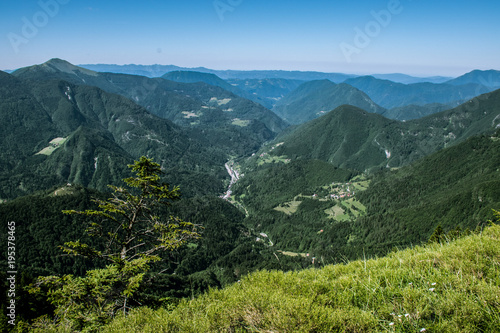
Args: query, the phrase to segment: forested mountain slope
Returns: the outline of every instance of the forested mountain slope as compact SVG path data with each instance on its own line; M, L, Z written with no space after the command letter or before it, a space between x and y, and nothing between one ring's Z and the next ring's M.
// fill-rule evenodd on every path
M319 81L313 81L304 83L276 103L273 109L274 112L284 119L292 124L300 124L319 117L341 105L346 104L352 105L373 113L381 113L386 110L377 105L363 92L347 84L336 84L328 80L321 80Z
M310 257L316 257L316 263L342 262L343 258L354 259L363 255L368 256L383 254L395 247L404 247L425 242L439 224L447 232L457 227L473 230L492 217L492 210L500 205L500 131L495 133L472 137L463 142L435 153L408 166L392 170L383 170L367 177L353 170L339 169L326 162L311 159L268 161L261 164L254 164L254 157L241 162L244 175L235 186L230 200L245 208L249 216L246 221L247 225L268 236L276 250L290 251L296 255L310 253Z
M42 81L50 79L62 79L77 85L88 85L98 87L108 92L119 94L130 99L156 115L169 120L186 128L186 132L191 132L205 141L220 145L230 155L243 155L255 151L264 142L271 139L288 126L285 122L272 112L261 105L236 95L220 87L202 82L192 83L183 83L157 78L153 79L146 77L131 75L108 73L98 73L75 66L63 60L57 59L52 59L46 63L20 69L12 73L17 77L30 80Z
M500 89L493 92L479 96L456 108L419 119L405 122L389 120L379 115L366 112L356 107L344 105L328 113L324 116L302 125L276 140L283 143L270 152L266 147L260 152L292 159L320 159L332 163L336 166L356 169L362 171L376 167L400 167L447 146L460 142L471 136L494 130L500 123Z
M222 180L226 177L223 165L227 157L225 153L189 136L180 128L168 120L154 116L142 107L119 95L110 94L98 88L87 86L77 86L62 80L34 81L21 80L8 74L2 74L0 78L0 108L1 144L1 199L7 199L60 184L70 182L105 190L108 183L116 183L122 179L126 164L142 155L149 155L159 161L175 183L198 183L200 192L219 193L222 189Z
M270 109L272 109L277 103L277 102L304 83L304 81L287 79L271 78L266 79L228 79L227 82L239 88L257 96L262 100L263 105Z
M175 71L173 72L169 72L162 76L163 79L184 83L195 83L202 82L206 83L210 85L217 86L232 93L236 95L247 99L263 105L267 107L266 103L259 95L250 93L245 90L239 88L220 78L214 74L191 71Z

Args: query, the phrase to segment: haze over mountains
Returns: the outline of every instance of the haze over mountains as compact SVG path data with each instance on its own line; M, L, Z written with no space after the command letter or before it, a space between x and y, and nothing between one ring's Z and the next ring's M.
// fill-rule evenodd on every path
M248 71L214 70L203 68L182 68L174 66L105 65L82 65L82 67L101 71L108 71L155 76L161 76L170 72L190 72L193 77L193 72L213 74L242 90L249 91L252 95L237 93L232 89L225 89L257 102L270 109L280 104L280 100L294 90L302 83L318 80L329 80L335 83L346 83L364 92L379 106L388 110L380 113L389 118L400 120L408 120L417 118L454 107L474 97L486 92L492 91L500 87L500 76L497 70L483 71L477 70L454 79L447 77L435 77L419 78L401 74L374 74L370 76L363 76L347 74L331 73L287 71ZM316 108L309 106L311 112L319 115L324 113L323 106L328 105L338 106L342 104L323 101L317 103L322 107ZM291 121L297 123L315 118L309 116L301 120ZM267 80L265 88L257 86L263 84L263 80ZM201 81L208 83L215 78L205 80L197 78ZM352 100L344 100L345 104L352 104Z

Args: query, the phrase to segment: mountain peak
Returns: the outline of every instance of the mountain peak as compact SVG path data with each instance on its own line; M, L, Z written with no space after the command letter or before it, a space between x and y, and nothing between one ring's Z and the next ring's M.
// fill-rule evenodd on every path
M65 60L64 60L57 58L53 58L46 62L41 65L39 65L43 68L48 70L52 72L56 71L63 72L70 74L75 74L75 72L79 71L84 73L88 75L94 76L98 75L97 72L96 72L76 66Z
M53 58L43 64L26 67L19 69L12 73L13 75L18 76L22 76L29 73L33 73L37 75L51 73L49 74L60 73L64 73L72 75L78 75L78 73L82 73L89 76L96 76L99 74L97 72L76 66L68 62L68 61L57 58Z
M459 77L455 79L450 80L446 82L447 84L458 85L463 85L472 83L475 84L479 84L487 87L491 89L496 89L500 88L500 71L491 69L493 70L474 70Z

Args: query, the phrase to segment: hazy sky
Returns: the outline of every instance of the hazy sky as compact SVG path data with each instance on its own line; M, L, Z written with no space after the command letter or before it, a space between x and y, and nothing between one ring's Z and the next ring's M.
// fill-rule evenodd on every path
M308 70L365 74L398 72L420 76L435 75L457 76L474 69L500 69L500 0L455 1L433 0L351 0L308 1L300 0L143 0L139 1L125 0L25 0L7 1L0 1L0 69L12 69L42 63L52 58L62 58L74 64L112 63L117 64L171 64L186 67L202 66L217 69L263 69Z

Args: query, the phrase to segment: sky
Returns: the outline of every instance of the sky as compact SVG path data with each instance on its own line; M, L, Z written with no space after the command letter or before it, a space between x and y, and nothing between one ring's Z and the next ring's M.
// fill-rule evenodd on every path
M155 64L241 70L291 70L333 72L357 74L402 73L417 76L458 76L475 69L500 69L500 0L455 1L433 0L333 0L325 1L285 0L140 0L17 0L0 2L0 70L13 69L42 63L52 58L60 58L75 64Z

